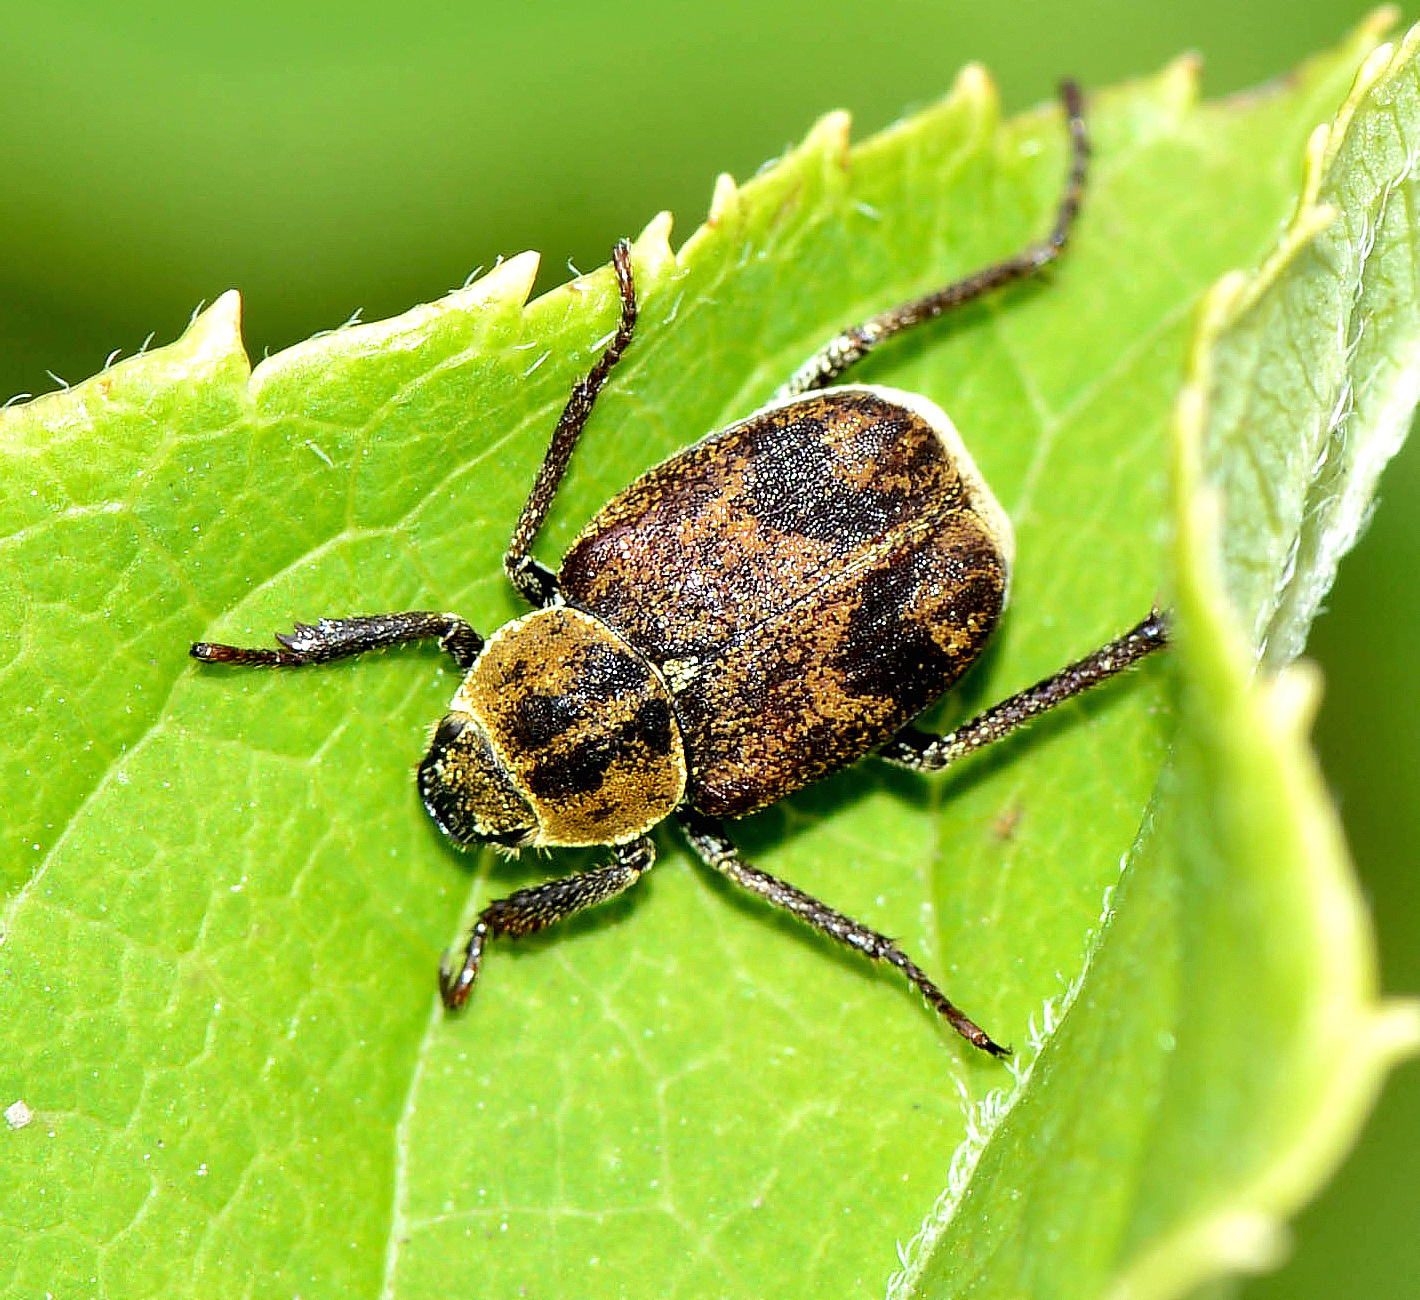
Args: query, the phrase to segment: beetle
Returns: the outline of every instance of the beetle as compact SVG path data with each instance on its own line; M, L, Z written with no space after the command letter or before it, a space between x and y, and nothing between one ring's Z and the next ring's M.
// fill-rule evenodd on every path
M459 615L429 611L324 619L277 636L278 650L196 642L189 653L203 662L298 668L410 642L436 641L465 675L417 771L426 810L454 844L501 849L609 846L612 861L493 900L478 915L456 964L440 964L441 997L452 1011L468 1000L490 937L527 935L628 890L654 863L653 827L672 817L708 866L837 941L898 968L964 1038L995 1057L1009 1054L957 1007L894 941L742 860L722 827L870 754L920 772L936 772L1167 644L1167 621L1157 609L1121 637L940 737L910 724L978 659L1006 604L1014 546L1011 526L947 415L928 398L877 385L835 382L882 341L1051 265L1063 252L1080 208L1089 153L1080 89L1066 81L1060 91L1072 147L1069 171L1050 234L1013 256L843 331L807 360L765 407L653 467L610 501L578 535L555 573L530 552L597 397L634 336L637 301L628 243L612 251L621 311L611 342L568 397L503 559L509 580L534 609L484 639Z

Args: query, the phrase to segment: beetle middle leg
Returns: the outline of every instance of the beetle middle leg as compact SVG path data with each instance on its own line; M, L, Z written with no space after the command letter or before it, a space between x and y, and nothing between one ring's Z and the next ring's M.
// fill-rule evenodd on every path
M483 646L483 638L464 620L456 615L425 610L319 620L315 625L295 624L292 634L275 634L281 648L239 647L220 643L198 642L190 647L190 656L205 662L288 668L313 665L400 645L435 639L461 670L469 669Z
M807 893L743 861L718 821L684 808L675 814L689 841L702 860L741 887L796 916L829 937L876 960L887 962L902 971L932 1005L967 1041L996 1057L1006 1057L1011 1050L998 1044L958 1008L890 938L837 911Z
M937 772L969 753L1002 739L1028 721L1112 677L1168 643L1167 618L1157 609L1133 628L1091 654L987 710L941 737L908 726L877 750L879 757L896 765L923 772Z
M1059 95L1066 114L1071 139L1072 157L1065 188L1058 205L1055 222L1048 236L1014 255L927 294L877 314L837 335L805 362L777 392L776 399L788 398L831 384L850 367L887 339L1017 280L1037 273L1060 257L1071 232L1083 197L1089 148L1083 113L1083 97L1077 84L1070 80L1060 83Z
M546 517L574 449L610 372L632 340L637 314L637 305L628 242L622 239L613 247L613 262L618 283L621 307L617 328L609 344L585 377L576 382L563 410L530 493L517 522L504 558L505 570L518 592L535 607L542 608L561 601L555 573L527 553Z
M481 968L483 949L488 939L499 936L520 937L539 931L585 909L607 901L628 890L655 862L655 848L649 835L615 847L613 863L523 889L487 905L478 916L466 942L462 962L456 969L446 964L439 969L439 987L445 1006L454 1011L466 1003Z

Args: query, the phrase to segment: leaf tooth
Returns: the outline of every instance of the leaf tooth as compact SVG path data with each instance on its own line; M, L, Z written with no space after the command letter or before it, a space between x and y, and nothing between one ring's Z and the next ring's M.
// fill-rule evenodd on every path
M1326 132L1324 154L1316 160L1317 181L1331 165L1344 143L1354 116L1368 94L1396 70L1414 58L1420 46L1420 23L1409 29L1398 41L1381 44L1371 51L1356 74L1352 87ZM1387 7L1372 15L1367 25L1377 27L1377 35L1398 20L1398 10ZM1308 163L1312 162L1309 146Z
M722 172L716 178L706 223L709 227L717 227L723 224L732 224L741 215L741 191L731 175Z
M643 278L649 280L661 278L667 267L674 267L675 257L669 242L673 227L673 214L667 210L661 210L649 221L633 242L634 251L641 266Z
M979 62L970 62L960 67L946 98L948 103L959 102L972 105L982 112L991 113L999 110L999 90L995 81L987 68Z
M481 309L496 303L511 309L523 306L531 293L540 262L540 253L529 250L497 263L490 270L459 289L447 295L433 306L456 310Z
M1288 1238L1285 1227L1274 1215L1254 1210L1238 1209L1220 1213L1201 1225L1200 1237L1211 1238L1211 1243L1214 1260L1225 1269L1241 1273L1260 1273L1276 1269L1286 1259Z
M1378 1061L1385 1066L1396 1064L1420 1052L1420 1002L1412 997L1385 999L1376 1014L1371 1017L1368 1028L1372 1046Z
M999 86L987 68L978 63L968 63L960 69L940 107L943 114L954 115L961 114L970 124L969 140L976 146L986 145L995 137L1001 126L1001 104Z
M1195 51L1187 51L1171 59L1161 70L1158 80L1166 101L1179 118L1195 108L1200 102L1203 65L1202 57Z
M1261 680L1264 710L1271 716L1278 731L1296 743L1304 743L1310 733L1322 695L1322 675L1316 665L1302 661L1290 664L1271 677Z
M177 346L184 349L195 362L213 362L230 357L234 353L245 354L241 330L242 320L242 299L239 291L232 289L226 291L208 308L198 313L182 336Z
M846 164L850 145L851 114L844 109L827 112L815 122L805 137L799 151L804 154L823 153L841 166Z

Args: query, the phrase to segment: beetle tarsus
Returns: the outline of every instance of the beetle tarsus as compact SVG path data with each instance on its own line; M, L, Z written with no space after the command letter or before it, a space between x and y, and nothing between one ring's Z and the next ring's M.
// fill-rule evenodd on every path
M892 764L921 772L938 772L972 752L1002 739L1029 721L1127 669L1169 643L1168 614L1156 608L1130 630L1085 657L990 708L945 735L935 735L908 725L878 750L879 757Z
M935 984L893 944L893 951L881 954L883 958L903 971L923 995L929 1004L946 1019L961 1036L978 1048L995 1057L1003 1059L1011 1055L1012 1049L997 1043L983 1030L948 999Z
M444 1007L450 1011L457 1011L467 1002L480 971L483 945L488 933L487 926L481 918L473 928L464 949L462 961L456 972L447 962L440 965L439 972L439 988Z
M190 647L191 656L204 662L284 668L310 666L404 644L435 639L461 669L468 670L483 646L483 638L464 620L457 615L431 611L405 612L321 619L315 624L296 623L291 634L274 634L282 649L236 647L219 643L197 642Z
M274 650L267 648L243 648L219 643L197 642L190 646L190 656L202 662L248 666L266 666L285 667L300 666L307 662L304 658L287 650Z

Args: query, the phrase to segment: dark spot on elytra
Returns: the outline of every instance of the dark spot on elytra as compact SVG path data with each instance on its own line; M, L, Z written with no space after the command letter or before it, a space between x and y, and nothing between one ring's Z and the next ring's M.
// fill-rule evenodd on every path
M914 415L870 394L853 394L768 414L750 422L743 433L747 467L745 511L775 531L801 535L851 549L883 535L914 512L914 499L927 494L934 461L941 461L940 443ZM882 486L890 475L901 481L891 487Z
M961 670L942 649L916 609L925 588L941 580L938 555L927 549L894 556L891 562L865 573L858 588L859 602L849 621L848 633L832 666L841 674L847 694L899 701L910 717L939 695Z

